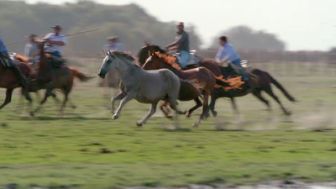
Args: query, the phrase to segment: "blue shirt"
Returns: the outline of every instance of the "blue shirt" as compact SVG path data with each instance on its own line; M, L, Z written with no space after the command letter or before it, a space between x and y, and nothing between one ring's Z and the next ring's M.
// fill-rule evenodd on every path
M240 60L240 56L239 55L235 50L231 44L227 43L223 46L222 46L219 48L215 58L217 62L223 62L227 61L232 62L239 60Z
M0 53L6 53L7 55L8 51L2 39L0 37Z

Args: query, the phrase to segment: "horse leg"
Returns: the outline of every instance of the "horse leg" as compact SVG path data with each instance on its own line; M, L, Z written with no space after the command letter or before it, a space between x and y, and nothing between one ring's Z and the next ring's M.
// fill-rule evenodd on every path
M112 117L113 120L114 118L114 120L119 118L120 114L121 111L125 104L129 101L134 98L133 95L127 94L122 98L122 100L120 102L119 106L116 111Z
M178 109L174 109L171 105L169 105L171 108L175 110L177 114L181 114L185 115L186 113L186 111L182 111ZM167 108L167 109L169 113L169 108Z
M21 93L20 91L21 95L20 96L18 106L17 104L15 112L20 113L24 110L25 107L24 100L25 97L23 89L21 87Z
M182 112L178 109L177 104L176 100L178 99L169 98L168 101L170 106L174 111L173 120L174 118L174 125L176 129L180 128L178 121L178 112Z
M218 96L217 95L213 93L211 96L211 100L209 106L209 108L213 116L216 117L217 115L217 111L215 111L215 105L218 98Z
M52 95L52 90L54 90L50 87L47 87L44 97L40 103L40 104L33 112L35 113L41 110L42 107L45 102L47 101L48 97Z
M111 106L112 110L111 108L112 114L115 110L115 103L118 99L119 100L123 99L126 95L126 93L121 91L118 95L111 98Z
M256 90L252 92L253 95L267 106L267 110L270 111L271 111L271 106L268 100L263 97L260 90Z
M72 109L76 109L77 107L72 101L69 97L68 100L67 104L69 104L69 105Z
M194 111L200 107L202 106L202 102L201 101L198 97L194 99L194 100L196 104L195 106L189 109L187 113L187 117L190 117L193 111Z
M273 92L271 87L270 87L266 89L265 88L265 92L268 94L278 103L285 115L291 115L291 112L286 109L283 105L279 99Z
M156 111L157 103L159 102L155 102L151 104L151 106L150 110L146 116L141 120L136 123L138 127L144 126L143 125Z
M201 114L202 118L203 119L207 119L205 118L209 117L209 106L208 104L209 94L207 91L204 95L203 101L203 105L202 116Z
M59 110L60 114L60 116L63 116L64 110L65 106L66 108L66 104L68 101L68 99L69 91L65 89L63 90L64 98L62 104L60 108L60 112Z
M239 110L238 110L236 102L234 98L235 97L230 97L231 104L235 114L238 115L240 114Z
M170 112L168 108L167 109L168 103L169 102L165 101L160 105L160 109L163 113L166 118L171 119L172 119L172 116L169 115L169 111Z
M56 93L52 92L51 95L53 98L56 104L59 104L60 103L60 99L57 97Z
M21 101L23 97L28 101L29 112L30 116L34 116L33 107L33 101L31 96L28 90L27 90L23 88L22 87L21 94L22 94L20 100ZM24 111L24 105L23 103L22 108Z
M12 95L13 91L13 89L7 89L6 91L6 95L5 99L3 103L0 107L0 109L1 109L11 102Z
M202 112L197 122L193 124L193 127L198 127L202 120L206 119L209 115L208 108L208 97L209 97L208 93L206 93L204 94L203 103L203 107Z

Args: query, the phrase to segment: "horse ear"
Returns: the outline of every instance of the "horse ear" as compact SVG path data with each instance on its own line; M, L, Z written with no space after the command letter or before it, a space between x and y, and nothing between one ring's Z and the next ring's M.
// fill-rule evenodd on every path
M108 56L112 57L113 55L111 50L110 49L107 53Z

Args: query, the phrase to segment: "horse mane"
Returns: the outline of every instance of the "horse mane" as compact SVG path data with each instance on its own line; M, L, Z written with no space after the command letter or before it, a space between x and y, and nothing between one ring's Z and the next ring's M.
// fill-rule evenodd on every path
M177 63L177 57L174 56L170 54L163 52L158 51L154 52L154 54L155 55L162 60L163 60L163 62L167 64L177 70L182 70L181 66Z

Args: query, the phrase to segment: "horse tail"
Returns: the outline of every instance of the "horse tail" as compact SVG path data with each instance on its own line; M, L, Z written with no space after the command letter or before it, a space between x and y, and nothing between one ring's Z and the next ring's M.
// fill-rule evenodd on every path
M292 102L296 102L296 99L292 96L291 96L287 90L274 78L269 74L268 74L272 84L273 84L286 96L288 100Z
M92 76L88 76L85 74L74 68L70 68L72 67L69 68L74 77L78 78L80 81L85 82L91 79L93 79L93 78Z

